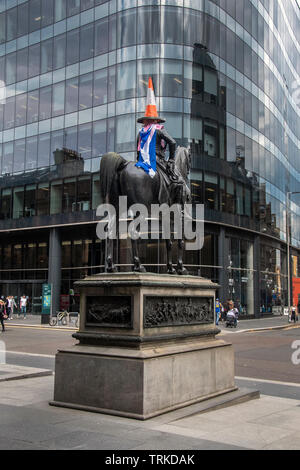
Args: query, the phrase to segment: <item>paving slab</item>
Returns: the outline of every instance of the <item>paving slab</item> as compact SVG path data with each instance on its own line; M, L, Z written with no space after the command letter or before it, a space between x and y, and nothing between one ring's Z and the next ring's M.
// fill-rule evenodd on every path
M53 375L53 373L51 370L20 366L8 364L0 364L0 382L6 381L17 380L28 378L39 377Z

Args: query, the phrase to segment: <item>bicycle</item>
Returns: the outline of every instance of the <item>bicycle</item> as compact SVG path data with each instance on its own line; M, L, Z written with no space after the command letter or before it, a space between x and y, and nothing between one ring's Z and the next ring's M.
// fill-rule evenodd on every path
M57 312L57 316L55 317L52 316L49 321L49 324L50 326L54 326L60 321L63 326L67 325L68 321L68 317L69 315L67 311L65 310L66 311Z

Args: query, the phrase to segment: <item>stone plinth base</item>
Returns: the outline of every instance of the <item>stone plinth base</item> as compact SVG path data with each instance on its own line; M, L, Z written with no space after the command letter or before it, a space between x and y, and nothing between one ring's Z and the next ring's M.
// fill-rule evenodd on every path
M216 396L236 390L234 379L234 355L232 346L215 338L220 331L215 325L215 291L217 286L208 280L195 277L129 273L95 275L77 283L81 293L80 330L72 336L80 342L71 349L58 351L56 356L54 401L50 404L137 418L145 419Z
M141 351L127 349L84 346L75 346L72 350L59 351L56 357L55 376L55 389L53 405L64 406L118 415L140 419L145 419L216 396L236 389L234 382L234 358L232 346L221 341L206 341L182 344L178 347L174 346L167 346Z

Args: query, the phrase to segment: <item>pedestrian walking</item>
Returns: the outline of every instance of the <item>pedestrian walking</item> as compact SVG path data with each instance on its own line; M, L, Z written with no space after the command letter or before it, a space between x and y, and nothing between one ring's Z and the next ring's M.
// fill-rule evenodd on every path
M5 302L2 300L0 300L0 321L2 328L2 332L6 331L5 330L4 322L5 314Z
M8 296L7 299L7 316L8 318L6 319L11 320L11 310L12 300L12 296Z
M295 304L291 307L291 323L293 320L295 324L297 320L297 308Z
M215 310L216 308L216 325L220 324L219 323L220 317L222 310L223 307L220 301L218 300L220 299L216 299Z
M27 301L27 299L25 295L23 295L20 300L20 308L21 312L24 316L24 321L26 318Z
M11 298L11 319L13 319L13 315L16 308L17 310L17 305L14 297L12 295Z

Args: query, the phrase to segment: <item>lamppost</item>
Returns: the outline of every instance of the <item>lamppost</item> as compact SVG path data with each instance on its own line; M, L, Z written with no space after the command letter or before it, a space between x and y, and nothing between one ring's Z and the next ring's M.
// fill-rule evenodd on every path
M290 299L291 290L290 279L290 232L291 224L289 223L290 211L290 196L296 194L300 194L300 191L295 191L293 192L287 192L287 208L286 223L287 243L287 266L288 286L288 315L290 315L291 302Z

